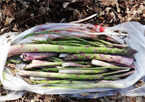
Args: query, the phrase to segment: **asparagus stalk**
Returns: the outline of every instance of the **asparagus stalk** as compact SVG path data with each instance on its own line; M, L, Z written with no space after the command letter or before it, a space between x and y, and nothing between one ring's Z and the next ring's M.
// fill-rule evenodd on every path
M38 35L38 34L46 34L46 33L52 33L55 34L55 32L59 32L58 34L60 35L68 36L71 35L71 36L77 36L77 37L88 37L89 38L89 37L96 37L97 35L120 35L119 33L111 33L111 34L108 33L92 33L92 32L84 31L85 30L77 29L75 28L75 29L71 29L69 28L69 29L53 29L53 30L46 30L47 31L37 32L37 33L31 33L27 35L24 38L30 37L30 36L33 36L33 35ZM75 32L80 32L85 34L76 35L76 34L69 34L68 32L67 35L66 34L61 34L60 31L75 31ZM121 35L127 35L127 34L121 34ZM57 34L57 33L56 33Z
M122 64L129 66L132 64L134 59L133 58L125 57L117 55L112 55L98 54L92 54L83 53L79 54L75 54L66 56L63 60L67 61L72 60L82 59L80 60L92 59L101 60L110 62L114 62Z
M71 68L70 67L68 68L50 68L44 67L40 67L41 69L42 70L38 69L40 70L36 69L31 69L31 71L57 71L58 72L60 70L71 70L69 71L74 70L80 70L78 71L84 70L89 70L86 72L92 72L92 74L94 69L96 73L98 72L99 73L103 72L107 72L107 68L73 68L75 67ZM129 69L127 66L126 69L128 68ZM125 68L124 67L124 69L125 69ZM84 71L84 72L85 72L86 71Z
M24 52L26 53L22 53L20 57L25 61L29 61L35 59L41 59L50 57L55 56L59 55L57 53L47 52L38 52L40 53L32 52L27 53L29 52Z
M45 88L60 88L73 89L85 89L98 88L107 88L105 87L109 88L107 87L112 88L116 88L120 89L124 88L124 84L119 83L107 82L100 82L96 83L88 83L76 85L62 86L54 86L42 87Z
M28 70L35 71L40 71L38 72L47 71L53 71L58 72L59 70L59 68L51 68L39 67L42 69L30 69Z
M82 68L73 67L63 68L60 69L71 69L84 70L96 70L109 69L115 70L119 70L123 69L121 70L127 69L131 69L131 67L120 67L116 66L113 66L109 67L96 67Z
M48 61L58 62L62 62L62 59L55 57L51 57L46 59L50 60Z
M75 63L80 64L91 64L91 62L87 61L78 61ZM72 62L73 62L73 61L72 60Z
M114 66L116 65L112 64L98 60L94 60L93 58L92 63L94 65L107 67L111 67L113 66L116 67Z
M64 80L47 80L49 81L45 80L40 80L42 81L36 80L32 80L28 83L37 84L41 84L45 83L47 85L60 84L81 84L90 83L90 81L78 81Z
M87 68L92 66L90 65L86 65L78 64L75 62L63 62L62 67L78 67Z
M96 74L101 75L106 75L115 74L123 72L129 71L129 69L116 71L110 72L107 72L108 71L108 70L103 69L105 70L86 70L72 69L59 69L59 73L63 73L72 74L93 74L98 73ZM105 72L106 72L108 73L103 73L104 71ZM99 73L101 73L101 74L97 74Z
M116 43L117 43L119 44L120 43L111 37L109 36L104 35L106 36L102 35L99 35L98 38L101 39L109 41Z
M37 84L41 84L45 83L46 85L61 84L65 84L63 85L68 84L69 84L69 87L67 86L68 87L62 86L64 87L58 86L51 86L53 87L49 86L47 87L49 88L53 88L51 87L60 88L58 87L62 88L74 88L79 89L94 88L103 88L107 87L114 88L124 88L124 84L119 83L107 82L100 82L96 83L88 81L75 81L61 80L53 80L45 81L47 80L37 81L33 80L31 81L30 82L30 83ZM75 84L75 85L72 85L70 87L70 84ZM78 85L76 85L76 84L80 84Z
M94 34L92 34L92 33L81 30L73 29L52 29L54 30L49 30L40 32L27 34L24 38L25 38L36 35L41 34L50 34L48 33L53 34L55 34L56 33L57 35L56 31L75 31L85 33L83 34L78 35L74 34L70 34L68 33L66 34L58 33L58 35L61 35L69 37L71 36L82 37L86 37L91 38L89 37L93 38L91 37L96 37L96 33Z
M9 52L8 56L10 57L11 56L20 54L24 52L57 52L72 53L84 53L82 52L87 53L108 53L123 54L130 54L128 55L136 53L138 51L129 48L123 49L114 48L100 47L84 47L68 46L55 45L45 44L24 44L22 45L14 45L10 46Z
M61 45L74 46L86 46L84 44L76 43L66 42L62 41L64 42L56 41L52 41L47 43L48 44Z
M28 71L20 71L19 69L18 73L20 76L24 76L37 77L45 77L54 78L69 79L78 80L76 79L81 80L89 80L102 79L105 77L101 75L83 75L69 74L55 73L46 72L42 72Z
M61 45L59 44L64 45L68 45L79 46L92 45L92 44L97 46L101 46L99 47L104 46L105 46L105 45L99 42L96 42L88 41L92 43L91 44L87 42L85 42L74 40L69 40L67 41L48 41L50 42L46 41L44 42L50 44L54 44L58 45L56 44ZM36 43L38 43L37 41Z
M134 73L134 69L133 71L130 71L122 74L110 76L105 77L104 80L113 79L114 80L119 77L125 77Z
M81 69L83 70L77 69L59 69L59 73L63 73L72 74L96 74L105 72L109 71L107 69L95 70L91 70L87 69L89 70L85 70Z
M91 42L80 38L79 37L75 37L75 35L71 35L59 33L46 31L42 31L44 32L41 32L29 34L23 38L25 38L33 35L44 34L48 33L53 34L62 35L63 36L72 38L78 40L89 43L89 44L98 45L96 44ZM54 37L54 39L55 39L55 38Z
M61 70L62 71L66 70L70 71L77 70L78 71L85 70L91 71L93 74L93 70L94 70L99 73L103 72L107 72L108 69L116 69L121 70L119 69L123 70L130 69L130 67L104 67L90 68L75 68L77 67L70 68L72 67L66 68L50 68L44 67L40 67L41 69L42 70L38 69L40 70L36 69L31 69L31 71L56 71L57 72ZM29 70L30 70L30 69L29 68ZM85 72L86 71L84 71L84 72Z
M24 69L28 69L36 67L35 68L37 67L46 66L51 66L62 65L63 62L49 62L45 61L33 60L30 64L26 65Z
M101 42L105 44L113 47L113 46L116 47L120 47L123 48L128 46L126 45L118 44L114 44L106 41L104 40L98 39L94 39Z
M95 75L84 75L70 74L55 73L46 72L42 72L28 71L20 71L19 69L18 73L20 76L24 76L35 77L41 77L56 78L66 79L77 80L94 80L98 79L99 81L100 79L104 80L102 79L107 80L115 80L120 78L121 77L127 76L133 73L135 71L128 72L124 74L117 75L111 76L105 76L101 74Z
M21 60L10 60L10 62L18 64L22 62Z

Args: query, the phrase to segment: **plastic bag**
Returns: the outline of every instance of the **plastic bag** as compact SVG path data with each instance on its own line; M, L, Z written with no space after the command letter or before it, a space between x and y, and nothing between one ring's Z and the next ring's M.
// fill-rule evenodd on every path
M70 94L79 93L92 92L96 92L107 91L107 94L105 93L103 94L102 92L102 95L112 95L114 92L118 91L122 93L123 94L130 95L133 91L130 90L135 90L133 86L132 85L145 75L145 71L144 66L145 68L145 63L143 62L145 59L144 51L145 49L145 42L144 38L145 30L145 26L141 25L140 23L134 22L127 22L129 23L125 23L117 25L118 26L103 28L105 27L96 26L88 24L79 24L59 23L55 23L40 25L37 26L32 28L25 31L20 34L5 34L0 37L0 78L3 85L5 89L17 91L21 91L26 90L24 91L29 91L41 94ZM20 76L16 75L15 77L8 73L3 72L4 68L5 68L6 71L5 63L7 58L9 47L10 45L17 44L28 43L32 42L32 39L38 40L45 40L49 37L52 38L49 36L44 34L43 36L35 36L24 39L21 39L25 36L30 33L39 32L45 30L60 29L71 28L69 27L74 27L78 29L88 30L87 27L93 27L96 31L96 33L102 32L110 34L115 32L113 31L115 30L119 30L119 31L122 35L124 31L128 33L128 35L125 39L124 36L117 36L109 35L116 40L121 43L125 43L126 42L128 46L139 51L134 56L136 60L136 62L134 62L135 66L135 72L131 75L125 79L114 81L108 81L110 82L123 84L125 89L103 88L87 89L82 89L84 90L78 89L67 89L57 88L45 89L40 86L42 85L31 85L25 82ZM0 101L6 100L4 98L0 98ZM70 35L71 33L75 34L79 34L75 32L71 32ZM126 89L129 89L129 91L123 91ZM79 33L80 35L84 33ZM135 94L138 95L142 95L140 94ZM62 33L66 33L65 31ZM17 97L13 96L16 98L19 98Z

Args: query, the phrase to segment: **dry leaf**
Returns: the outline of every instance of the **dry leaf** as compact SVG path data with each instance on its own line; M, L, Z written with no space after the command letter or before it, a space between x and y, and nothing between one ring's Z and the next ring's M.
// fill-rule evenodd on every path
M15 18L10 18L7 16L6 20L3 22L5 26L9 25L14 19Z
M64 2L63 4L63 8L65 8L71 3L69 2Z
M15 24L13 28L12 29L13 31L18 32L19 31L16 24Z
M118 1L116 0L102 0L102 4L106 6L110 6L111 5L112 6L118 3Z
M15 12L13 8L8 5L5 6L4 4L4 10L2 10L2 13L10 17L14 17L15 16Z
M39 11L39 15L40 13L42 15L46 13L45 9L42 5L39 9L38 13Z

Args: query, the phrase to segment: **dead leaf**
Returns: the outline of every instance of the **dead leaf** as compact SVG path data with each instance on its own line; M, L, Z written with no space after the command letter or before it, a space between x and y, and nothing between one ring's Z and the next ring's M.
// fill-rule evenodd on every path
M19 31L16 24L15 24L13 28L12 29L13 31L18 32Z
M14 19L15 18L10 18L7 16L6 20L3 22L5 26L9 25Z
M39 9L38 13L39 11L39 15L40 13L42 15L46 13L45 9L42 5Z
M4 10L2 10L2 13L10 17L14 17L15 16L15 12L12 6L11 8L9 5L4 5Z
M65 8L71 3L69 2L64 2L63 4L63 8Z
M112 6L118 3L118 1L116 0L102 0L102 4L106 6L110 6L111 5Z

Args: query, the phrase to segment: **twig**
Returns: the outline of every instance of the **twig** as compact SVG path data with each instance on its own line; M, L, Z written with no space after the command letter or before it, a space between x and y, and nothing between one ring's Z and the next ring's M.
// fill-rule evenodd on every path
M90 19L98 15L96 14L98 13L94 14L86 18L76 21L69 22L72 23L79 23Z

